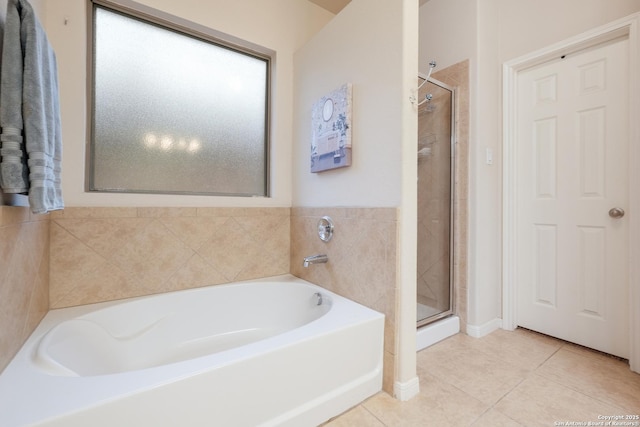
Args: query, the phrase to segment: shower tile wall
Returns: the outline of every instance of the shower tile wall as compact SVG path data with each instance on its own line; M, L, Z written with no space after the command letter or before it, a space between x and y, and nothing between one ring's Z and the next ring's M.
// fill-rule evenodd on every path
M290 208L68 208L51 214L51 246L50 293L51 309L118 299L289 273Z
M393 377L395 362L394 338L395 334L396 282L397 208L305 208L292 208L291 225L291 273L385 314L385 337L383 390L393 393ZM324 214L330 216L334 220L335 234L331 241L325 243L317 236L317 222ZM329 263L312 265L305 269L302 264L304 257L316 254L328 254Z
M48 289L49 285L49 215L31 215L29 208L21 207L0 206L0 372L4 369L49 309Z
M455 311L461 319L461 331L466 333L467 313L467 298L468 258L467 254L468 242L468 185L469 167L468 163L469 141L469 61L466 60L434 73L434 78L448 85L457 89L455 127L457 140L455 156L456 169L454 175L455 188L454 201L454 249L453 260Z

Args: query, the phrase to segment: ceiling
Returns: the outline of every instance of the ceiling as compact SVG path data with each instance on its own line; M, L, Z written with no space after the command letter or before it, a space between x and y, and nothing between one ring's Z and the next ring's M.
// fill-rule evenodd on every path
M313 3L333 13L333 14L337 14L352 0L308 0ZM421 6L430 0L419 0L420 6Z
M327 10L335 14L339 13L351 0L308 0Z

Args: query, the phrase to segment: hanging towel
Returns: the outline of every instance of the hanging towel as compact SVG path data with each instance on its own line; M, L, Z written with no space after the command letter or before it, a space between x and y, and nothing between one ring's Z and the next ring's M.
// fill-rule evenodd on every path
M55 54L30 4L25 0L8 0L5 24L0 79L0 126L2 130L0 136L0 185L5 193L28 193L32 213L43 213L64 208L60 182L62 149L56 60Z

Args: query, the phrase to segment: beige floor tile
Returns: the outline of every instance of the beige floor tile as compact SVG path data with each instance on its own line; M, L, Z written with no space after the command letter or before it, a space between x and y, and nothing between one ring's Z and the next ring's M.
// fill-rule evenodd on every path
M470 343L475 348L481 351L497 358L508 362L516 366L529 370L534 370L540 366L550 357L563 346L563 342L551 337L524 329L519 328L514 331L498 330L481 339L477 339Z
M417 371L422 385L425 374L431 375L456 387L488 405L494 404L523 380L528 375L529 371L481 351L476 348L473 341L476 339L460 334L420 352L417 357L418 365Z
M515 389L497 404L494 409L526 426L553 426L555 422L598 422L598 415L618 414L620 409L574 390L561 384L542 377L536 374L532 374Z
M494 409L491 409L481 416L477 421L472 424L472 427L520 427L524 425L518 422Z
M459 334L422 351L417 354L417 370L420 381L420 394L407 402L401 402L384 393L376 395L358 407L333 421L331 427L341 426L390 427L466 426L481 427L553 426L555 422L597 422L599 415L640 414L640 375L631 372L625 361L526 330L510 332L500 330L480 339Z
M421 390L418 395L406 402L401 402L384 393L380 393L367 401L362 405L367 409L387 427L469 426L487 410L488 406L458 389L433 377L425 377L421 378L420 386Z
M340 416L322 425L324 427L385 427L383 423L381 422L361 405L359 405Z
M567 345L555 354L537 370L538 374L572 389L580 392L624 410L629 414L640 414L640 375L631 371L628 364L624 361L586 349L571 345Z

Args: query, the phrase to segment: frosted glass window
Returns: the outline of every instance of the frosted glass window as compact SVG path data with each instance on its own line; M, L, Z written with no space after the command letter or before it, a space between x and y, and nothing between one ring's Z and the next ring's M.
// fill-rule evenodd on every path
M159 193L182 193L251 196L267 196L269 59L253 55L116 12L94 4L93 35L93 79L91 160L89 188L96 191Z

